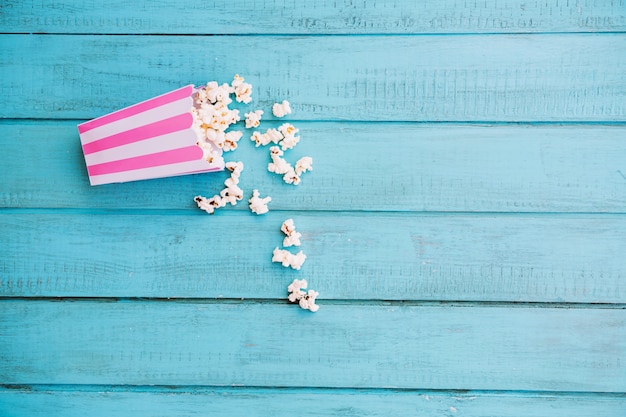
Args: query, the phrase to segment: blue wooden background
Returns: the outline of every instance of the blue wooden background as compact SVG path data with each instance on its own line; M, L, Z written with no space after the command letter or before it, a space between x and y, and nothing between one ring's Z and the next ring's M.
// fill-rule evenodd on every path
M417 0L66 1L5 0L0 3L0 362L0 415L5 416L626 416L626 2L622 0ZM291 156L312 155L315 168L296 189L266 171L267 155L245 140L227 159L246 161L241 187L273 196L268 216L254 217L243 204L210 217L196 208L192 196L218 192L227 174L219 173L89 187L76 124L189 83L229 82L237 72L255 86L253 108L265 109L264 129L280 124L268 114L272 102L289 99L294 111L289 120L300 129L302 140ZM271 250L281 241L280 222L294 218L308 259L300 272L271 263ZM295 278L306 278L320 294L315 315L287 302L286 286Z

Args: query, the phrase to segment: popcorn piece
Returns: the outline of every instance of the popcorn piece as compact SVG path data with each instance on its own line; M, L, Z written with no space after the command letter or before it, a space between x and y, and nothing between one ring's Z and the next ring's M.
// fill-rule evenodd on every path
M273 250L272 262L276 262L280 263L285 267L290 267L293 269L299 270L306 259L306 255L301 251L296 254L292 254L292 253L286 250L282 250L277 247Z
M284 153L278 146L274 146L270 148L270 155L272 162L268 164L268 171L279 174L285 174L294 168L290 165L287 161L281 157Z
M286 174L291 171L293 170L290 164L285 160L281 158L278 158L277 160L273 162L268 164L268 171L273 173L280 174Z
M301 174L308 171L312 170L312 157L303 157L298 160L294 169L282 156L285 153L277 146L272 146L270 149L270 155L272 162L268 164L268 171L271 172L283 175L283 181L288 184L299 185L301 181Z
M237 73L234 77L232 83L231 81L231 85L234 89L235 88L239 86L244 83L244 78L242 77L238 74Z
M235 188L239 182L238 177L231 176L231 177L225 180L224 184L228 190L229 187L230 188Z
M305 279L301 280L295 279L288 287L289 294L288 298L290 302L294 302L298 301L303 298L307 294L301 289L306 289L308 284Z
M208 101L213 104L220 102L227 105L233 102L230 98L230 95L233 91L232 87L225 83L220 86L214 81L208 82L205 88L206 94Z
M266 143L265 142L266 138L264 135L257 131L256 131L251 135L250 140L251 140L255 142L255 146L258 147L262 145L264 146L268 144L270 142Z
M208 199L202 196L198 196L194 197L194 200L197 204L199 208L203 210L209 214L214 214L214 210L217 208L223 207L224 203L222 199L218 194Z
M295 136L289 136L280 141L280 144L283 150L286 150L294 148L297 143L298 143L300 138Z
M267 130L265 134L269 140L269 142L271 142L275 144L278 144L284 137L282 133L279 130L271 128Z
M278 128L278 131L282 134L283 138L279 143L281 146L282 150L292 149L299 142L300 138L299 136L294 136L300 131L292 125L287 122Z
M286 160L281 157L284 153L278 146L274 146L270 148L270 155L272 162L268 164L268 171L273 173L280 174L285 174L293 170L293 168Z
M285 247L296 246L300 246L301 244L300 240L301 234L302 233L296 232L293 235L287 236L283 239L283 246Z
M206 90L206 86L205 88L200 88L196 91L195 92L194 99L194 103L198 105L200 107L204 104L208 103L209 102Z
M224 135L224 140L223 145L222 147L223 151L231 151L236 149L237 147L237 143L241 138L243 135L243 133L239 131L231 131L233 132L229 132Z
M225 202L232 205L236 205L238 201L243 199L243 190L238 186L240 174L243 169L243 162L226 162L226 167L231 173L230 178L226 179L224 183L225 187L220 193L220 195Z
M299 130L289 123L285 123L279 127L278 130L285 137L289 136L293 136L299 132Z
M252 196L249 200L249 206L250 210L258 215L264 214L269 211L267 204L271 201L271 197L259 198L259 191L255 189Z
M227 204L236 205L238 201L243 200L243 190L238 185L239 181L239 177L243 169L243 162L229 162L224 165L231 172L231 176L224 181L225 188L221 192L210 199L207 199L201 196L197 196L194 198L199 208L210 214L214 214L214 209L223 207Z
M301 251L300 251L294 255L291 256L289 260L290 260L290 264L291 268L298 270L299 270L306 259L306 255Z
M243 162L239 161L240 162L228 162L224 165L228 170L232 172L231 177L234 178L238 179L240 175L240 174L243 170L244 166Z
M312 162L313 162L311 157L306 156L301 158L296 162L295 167L295 171L296 175L300 175L305 172L313 170L312 169Z
M272 146L270 149L270 156L273 161L278 157L282 157L284 154L284 152L277 146Z
M243 199L243 190L237 185L232 183L232 178L225 181L226 188L223 189L220 193L221 198L232 197L238 200ZM227 201L232 205L236 205L236 202L232 202L232 198Z
M285 235L289 236L296 231L295 226L293 219L288 219L283 222L281 226L281 230Z
M295 279L288 287L289 294L288 298L290 302L298 302L301 308L310 310L311 312L315 312L319 310L319 306L315 302L319 294L319 293L313 290L309 290L308 293L302 290L306 290L308 284L306 280L301 280Z
M236 102L242 102L247 104L251 101L252 85L244 82L244 78L236 74L231 84L236 97Z
M290 103L286 100L285 100L281 103L274 103L272 107L272 111L274 115L274 116L279 117L279 118L291 113Z
M224 131L232 124L240 121L239 109L231 110L222 102L217 102L211 110L201 108L199 112L203 117L204 123L210 128L215 130Z
M223 203L224 201L224 205L227 204L236 205L238 200L240 200L243 198L243 194L231 194L232 190L224 190L220 193L221 195Z
M291 168L284 174L283 179L283 181L288 184L299 185L301 181L301 180L300 176L296 174L295 169Z
M255 111L247 113L245 113L246 121L245 119L245 124L246 128L255 128L259 126L260 124L261 117L264 113L263 110L255 110Z
M256 147L269 145L267 144L272 143L278 144L284 137L278 130L270 128L266 132L262 134L258 132L253 133L250 139L256 143Z
M195 144L202 149L203 153L203 159L207 161L210 164L214 163L218 161L221 163L223 159L218 149L212 145L208 143L204 142L198 142Z
M280 263L285 267L291 266L289 261L288 258L291 254L289 251L278 249L280 248L276 247L273 252L272 257L272 262L276 262Z
M301 246L300 237L303 235L295 230L295 225L292 218L284 221L281 227L281 231L286 235L283 241L283 247L297 246Z
M255 141L257 146L269 144L270 140L281 145L270 147L270 155L272 162L268 164L268 171L274 173L283 175L283 181L289 184L298 185L301 181L300 175L305 172L312 169L312 158L308 157L304 157L299 160L295 170L282 156L285 150L293 148L298 143L300 138L296 135L299 130L289 123L285 123L277 129L269 129L264 135L255 131L250 139ZM277 141L277 137L283 138Z
M205 144L213 145L219 148L223 147L225 139L225 132L211 128L207 128L206 131Z
M301 308L310 310L311 312L315 312L319 310L319 305L315 304L316 299L319 294L319 293L313 290L309 290L308 293L299 300L299 304Z

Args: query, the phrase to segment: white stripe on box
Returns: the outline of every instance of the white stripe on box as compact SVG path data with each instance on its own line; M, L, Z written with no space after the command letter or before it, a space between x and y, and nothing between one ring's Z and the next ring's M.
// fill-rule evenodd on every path
M197 134L191 129L181 130L167 134L120 146L85 155L86 164L89 166L97 164L149 154L195 145L197 142Z

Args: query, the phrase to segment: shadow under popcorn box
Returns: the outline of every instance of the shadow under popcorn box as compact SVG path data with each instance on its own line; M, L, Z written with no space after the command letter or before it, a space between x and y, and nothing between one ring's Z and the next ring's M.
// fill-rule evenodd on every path
M195 90L193 84L183 87L94 119L78 125L78 129L91 186L199 173L220 171L224 170L224 161L221 156L222 150L216 147L213 154L217 157L208 159L205 150L198 145L198 135L194 127L193 107Z

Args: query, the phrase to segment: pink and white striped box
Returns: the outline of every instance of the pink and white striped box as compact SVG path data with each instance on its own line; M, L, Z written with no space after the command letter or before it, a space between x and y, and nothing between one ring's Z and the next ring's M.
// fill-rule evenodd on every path
M203 157L203 150L196 144L198 139L193 127L194 120L192 114L194 86L189 85L78 125L78 129L91 185L132 181L207 172L220 171L224 169L223 161L209 164Z

